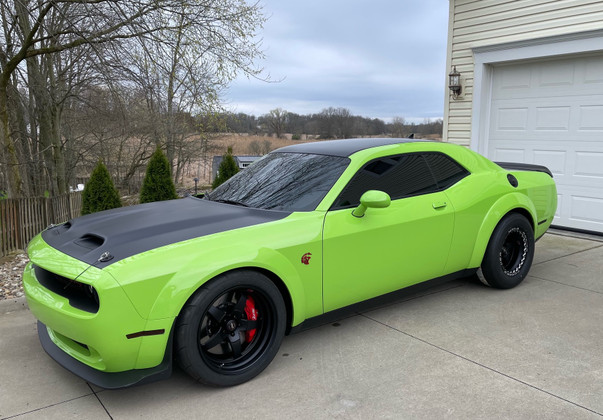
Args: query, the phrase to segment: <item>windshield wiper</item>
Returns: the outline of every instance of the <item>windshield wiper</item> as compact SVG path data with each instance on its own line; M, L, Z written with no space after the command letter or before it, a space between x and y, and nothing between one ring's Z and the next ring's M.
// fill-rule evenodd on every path
M214 200L210 200L213 201L228 204L236 205L245 207L249 207L248 205L243 203L239 201L226 199L216 199Z

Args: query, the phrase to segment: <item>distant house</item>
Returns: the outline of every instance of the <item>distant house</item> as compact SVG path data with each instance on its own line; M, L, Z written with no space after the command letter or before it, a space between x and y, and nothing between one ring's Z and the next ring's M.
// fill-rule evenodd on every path
M461 95L453 95L449 89L445 103L444 140L468 146L493 160L543 164L551 169L557 183L559 203L554 225L572 229L603 233L603 2L540 0L488 1L482 0L450 0L447 71L452 73L453 65L461 76Z
M263 156L252 156L245 155L241 156L233 156L240 170L246 168L254 162L261 158ZM212 165L212 182L217 177L218 171L219 166L222 161L222 156L213 156Z

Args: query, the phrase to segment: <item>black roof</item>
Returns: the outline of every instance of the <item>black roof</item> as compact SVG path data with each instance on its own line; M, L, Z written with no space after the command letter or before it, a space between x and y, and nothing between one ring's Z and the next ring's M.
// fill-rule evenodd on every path
M280 148L271 153L304 153L347 157L359 151L375 147L407 143L420 142L423 140L392 138L358 138L354 139L347 139L322 141L297 144Z

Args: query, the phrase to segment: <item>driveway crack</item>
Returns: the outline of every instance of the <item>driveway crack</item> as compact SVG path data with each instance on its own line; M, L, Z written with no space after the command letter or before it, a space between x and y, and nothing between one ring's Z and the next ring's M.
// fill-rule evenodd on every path
M90 396L92 394L85 394L80 396L72 398L62 401L37 408L17 414L10 415L6 417L1 417L0 420L6 420L20 417L21 416L29 414L34 413L67 403L80 399Z
M603 414L546 390L500 371L454 352L437 345L426 340L406 332L380 321L362 313L358 314L363 317L395 331L413 339L456 357L476 365L497 374L548 395L582 409L603 417Z
M603 292L573 285L541 277L540 277L536 275L529 274L529 277L532 277L538 279L542 281L552 282L561 285L581 290L585 291L599 294L603 294Z
M595 249L603 247L603 244L599 245L597 245L590 248L585 249L576 251L575 252L552 258L548 260L537 262L539 263L533 263L533 267L534 266L542 264L560 259L577 254Z
M92 387L88 382L87 384L88 386L103 408L110 419L113 420L113 418L99 397L98 394Z

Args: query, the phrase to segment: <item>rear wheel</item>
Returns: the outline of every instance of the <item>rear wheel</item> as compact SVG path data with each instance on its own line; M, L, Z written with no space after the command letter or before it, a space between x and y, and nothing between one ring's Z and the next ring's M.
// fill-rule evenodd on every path
M534 255L534 237L533 230L529 222L522 214L512 213L503 218L494 231L487 247L482 264L478 272L478 276L483 283L496 288L505 289L517 286L527 275L531 267Z
M182 368L197 381L214 386L232 386L248 381L265 369L272 360L279 348L284 335L286 325L286 309L281 295L277 287L266 276L253 271L236 271L218 277L199 289L185 306L176 324L177 358Z

